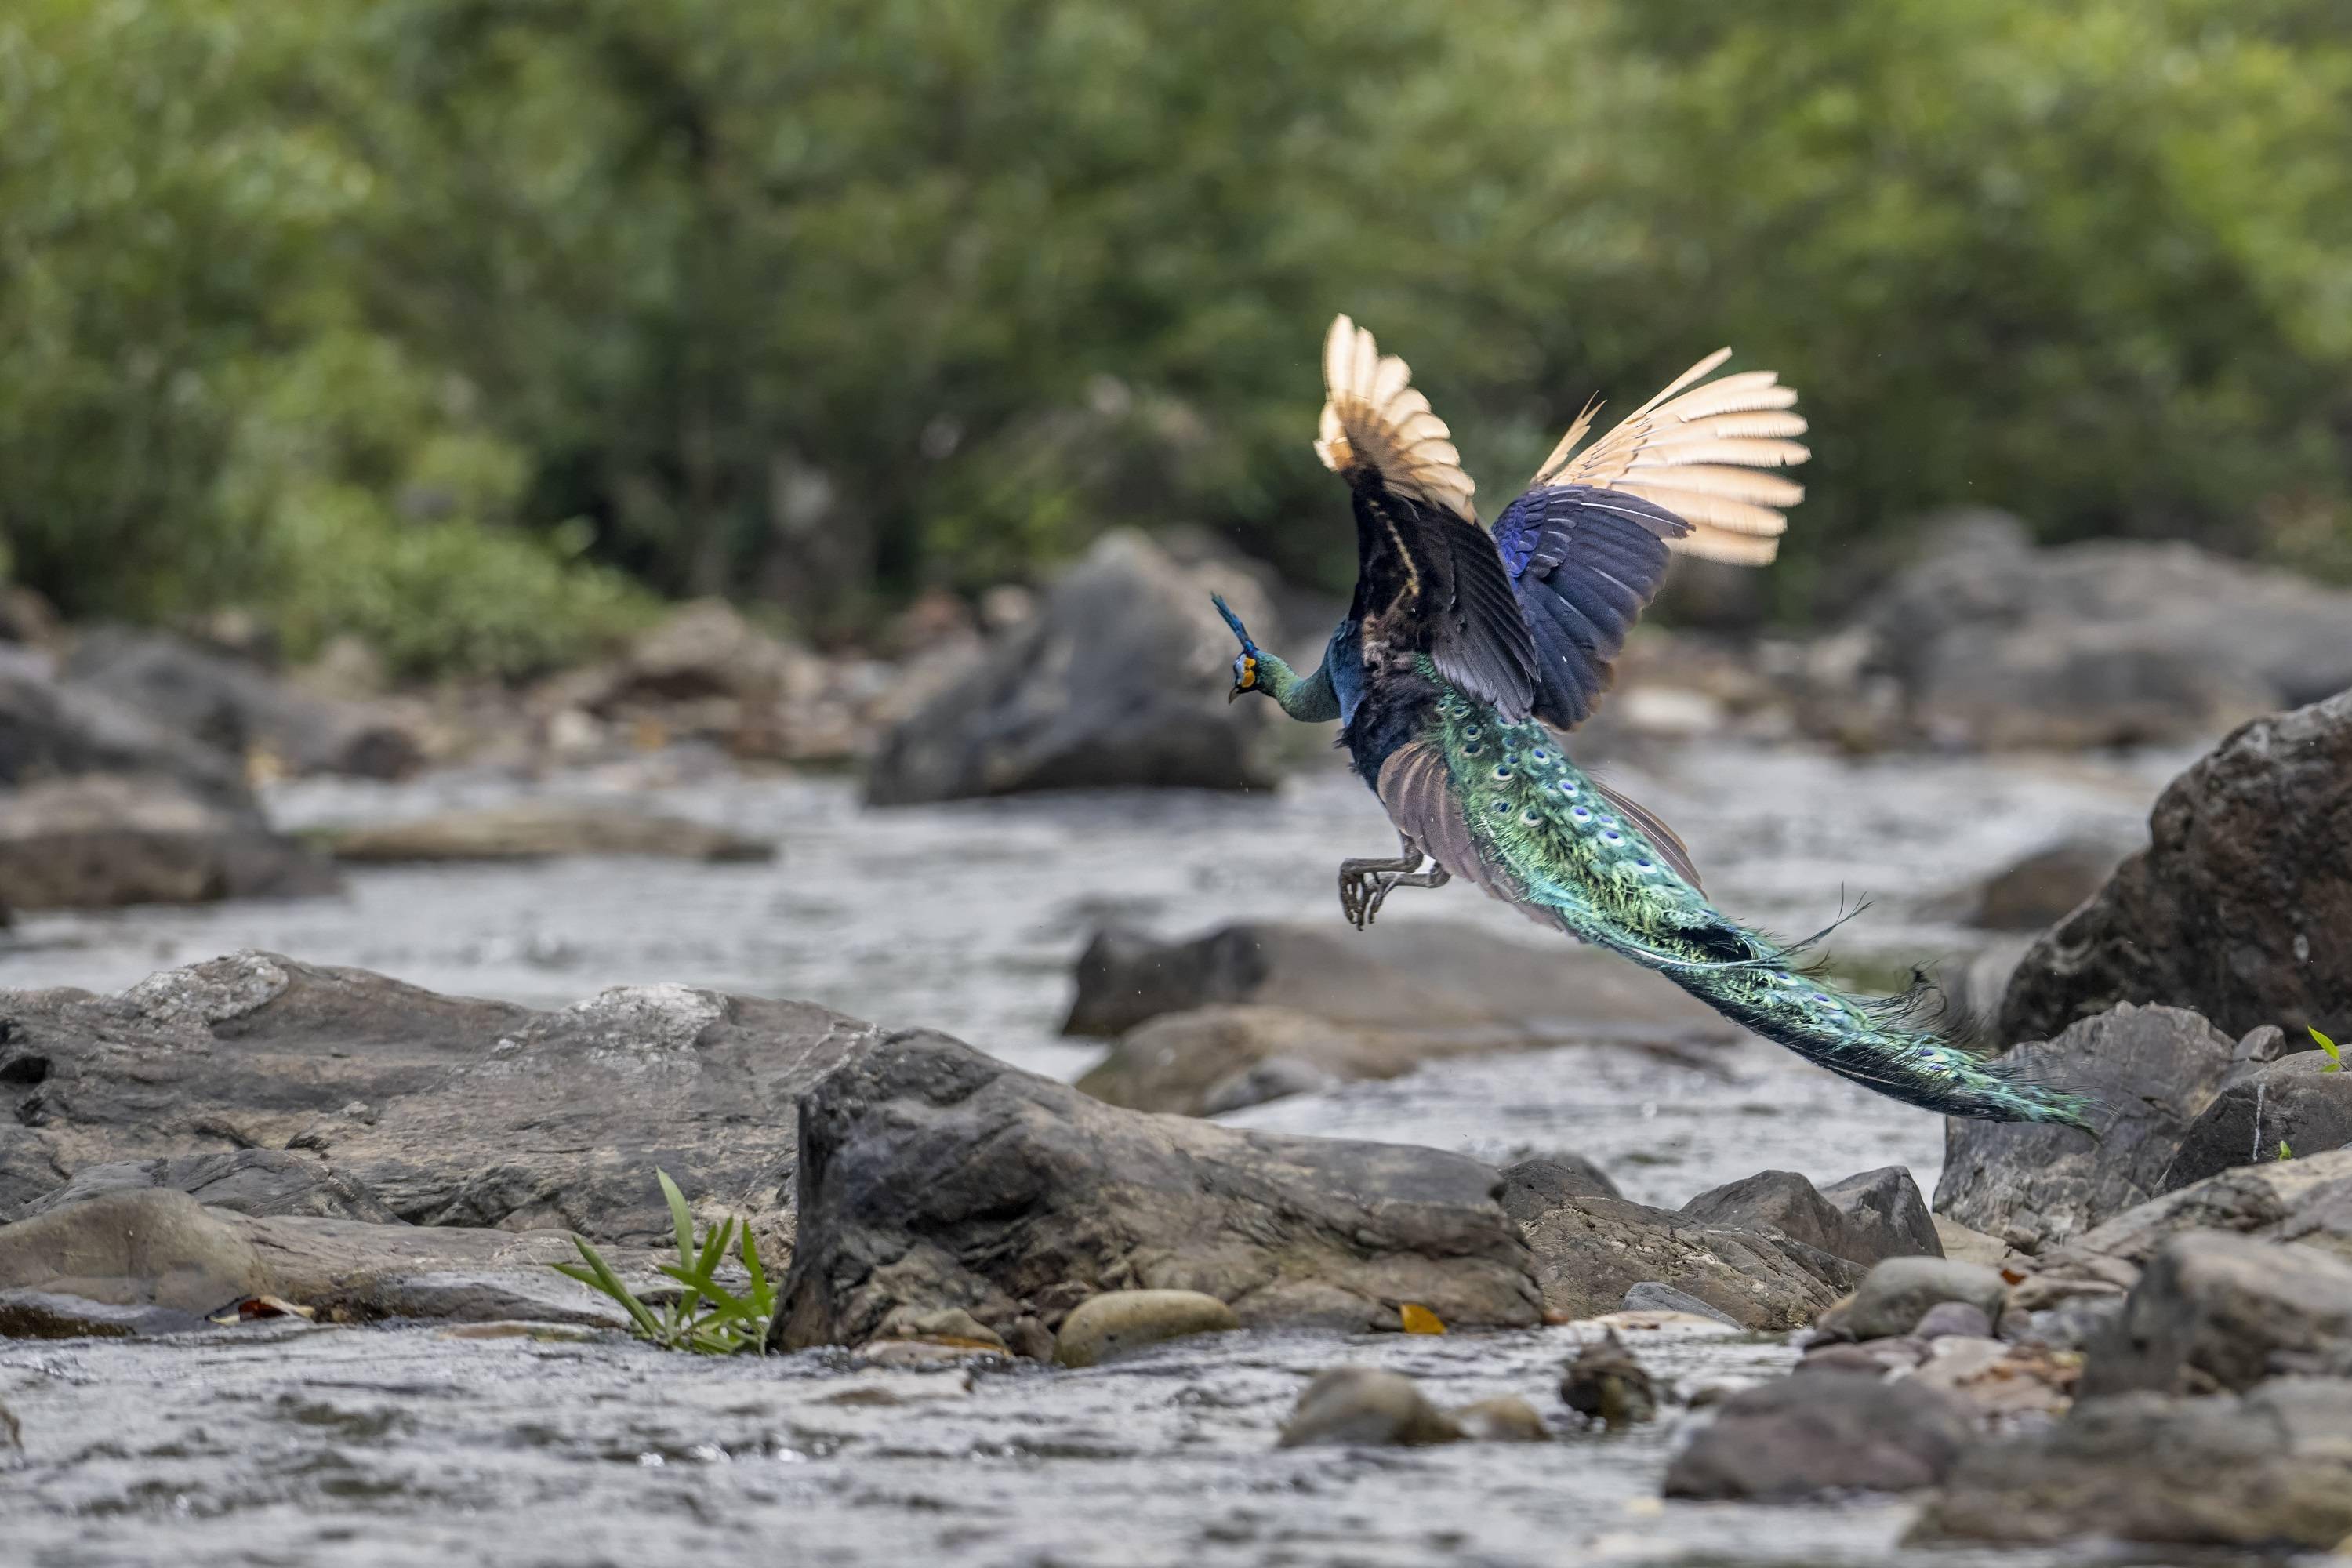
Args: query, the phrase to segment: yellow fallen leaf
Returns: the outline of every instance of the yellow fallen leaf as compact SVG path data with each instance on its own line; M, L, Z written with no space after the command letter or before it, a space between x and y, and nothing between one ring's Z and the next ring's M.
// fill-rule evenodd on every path
M1443 1321L1432 1310L1417 1304L1406 1303L1400 1306L1399 1312L1401 1326L1403 1332L1420 1334L1444 1334L1446 1331Z

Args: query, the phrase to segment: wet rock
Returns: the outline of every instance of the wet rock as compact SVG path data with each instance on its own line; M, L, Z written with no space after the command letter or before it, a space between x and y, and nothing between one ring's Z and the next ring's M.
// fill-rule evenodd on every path
M1706 1301L1657 1281L1640 1281L1627 1289L1621 1309L1630 1312L1664 1312L1706 1319L1735 1327L1743 1327L1733 1317Z
M1952 1300L1938 1303L1923 1313L1911 1331L1917 1340L1931 1341L1946 1337L1990 1338L1993 1332L1993 1321L1982 1307L1972 1302Z
M1004 1351L1010 1350L1006 1339L960 1309L920 1310L903 1307L890 1315L882 1325L877 1340L919 1339L957 1346Z
M1838 1183L1842 1202L1835 1202L1800 1173L1769 1170L1711 1190L1684 1205L1682 1214L1702 1226L1770 1230L1853 1263L1867 1266L1886 1257L1940 1252L1925 1202L1906 1170L1890 1166Z
M1485 1442L1549 1442L1551 1435L1538 1412L1524 1399L1506 1395L1469 1403L1447 1412L1446 1416L1468 1440Z
M1190 1290L1146 1289L1108 1292L1084 1300L1064 1319L1057 1339L1055 1360L1067 1367L1086 1367L1139 1348L1189 1335L1237 1330L1241 1324L1231 1308L1213 1296Z
M1616 1431L1654 1418L1659 1392L1649 1372L1612 1329L1601 1341L1584 1346L1565 1369L1559 1390L1562 1401L1571 1409Z
M1967 1409L1949 1395L1906 1379L1890 1382L1864 1373L1826 1371L1761 1384L1724 1401L1717 1415L1670 1464L1663 1488L1667 1497L1789 1502L1831 1491L1906 1492L1934 1485L1944 1479L1973 1437Z
M1697 1298L1751 1331L1804 1326L1859 1279L1862 1270L1849 1262L1775 1233L1701 1226L1680 1215L1614 1199L1580 1196L1558 1203L1521 1227L1534 1254L1547 1310L1571 1319L1593 1317L1617 1308L1634 1285L1652 1281Z
M1996 931L2038 931L2063 920L2104 887L2129 849L2105 839L2068 838L2031 853L1991 876L1961 902L1969 923Z
M1239 922L1182 941L1166 942L1115 927L1097 932L1076 963L1076 994L1064 1033L1114 1037L1163 1015L1232 1005L1274 1007L1366 1029L1409 1035L1490 1027L1512 1028L1540 1040L1661 1044L1728 1042L1738 1036L1718 1016L1656 975L1595 951L1515 942L1463 922L1384 921L1361 933L1330 924Z
M1888 1165L1850 1176L1821 1189L1822 1196L1844 1217L1847 1245L1853 1249L1840 1254L1869 1264L1897 1256L1943 1256L1945 1248L1929 1206L1907 1168Z
M336 773L382 779L398 778L421 767L425 757L416 738L393 715L373 705L334 700L302 689L245 660L206 649L165 633L102 628L79 635L63 669L67 686L103 693L157 724L239 758L267 757L274 766L295 773Z
M1862 1341L1912 1333L1931 1309L1949 1301L1974 1306L1997 1328L2006 1301L2008 1286L1998 1271L1949 1258L1897 1258L1874 1265L1839 1315L1835 1328Z
M1203 1116L1339 1083L1395 1078L1427 1061L1555 1043L1520 1028L1487 1026L1409 1032L1328 1019L1286 1008L1254 1005L1219 1005L1155 1017L1132 1030L1105 1058L1077 1080L1077 1088L1107 1103L1131 1110Z
M1926 1542L1976 1541L2023 1545L2095 1536L2138 1542L2275 1550L2284 1545L2326 1552L2352 1534L2352 1382L2297 1378L2273 1382L2241 1397L2179 1398L2144 1393L2082 1401L2063 1423L1967 1451L1919 1521L1912 1539Z
M896 1306L962 1306L991 1326L1030 1314L1052 1327L1087 1295L1129 1289L1197 1290L1229 1303L1241 1322L1396 1328L1398 1303L1420 1303L1452 1326L1531 1326L1541 1304L1527 1247L1496 1201L1496 1173L1461 1156L1401 1146L1281 1136L1118 1110L936 1035L886 1036L854 1055L801 1099L798 1239L772 1340L781 1348L862 1342Z
M1257 753L1267 705L1226 701L1234 642L1208 600L1212 590L1223 592L1261 638L1278 635L1263 593L1245 577L1220 571L1187 569L1139 533L1108 533L1048 592L1036 617L1001 637L976 669L884 735L867 778L868 798L877 805L897 805L1049 789L1134 785L1236 789L1269 787L1275 780Z
M2335 1070L2321 1052L2299 1052L2255 1070L2221 1091L2188 1129L2158 1189L2167 1192L2195 1183L2232 1166L2278 1161L2282 1144L2299 1158L2352 1146L2352 1072Z
M1277 1447L1340 1446L1427 1446L1461 1440L1465 1435L1462 1428L1428 1401L1410 1378L1391 1372L1353 1366L1329 1369L1318 1374L1302 1394L1297 1410L1281 1433Z
M205 1316L169 1308L102 1303L77 1296L19 1289L0 1290L0 1339L145 1338L208 1331L216 1327Z
M4 1405L0 1405L0 1468L12 1468L21 1464L24 1458L21 1426L16 1417Z
M2048 1045L2024 1047L2032 1071L2045 1080L2094 1097L2102 1106L2103 1134L2096 1142L2069 1128L1948 1119L1946 1163L1936 1194L1936 1210L2032 1254L2044 1251L2155 1195L2189 1127L2212 1101L2231 1065L2234 1043L2195 1014L2173 1007L2126 1004L2072 1026Z
M233 1152L142 1161L107 1163L82 1166L64 1186L25 1207L21 1218L68 1206L107 1193L163 1188L187 1194L205 1205L256 1216L282 1215L342 1218L375 1223L399 1223L400 1219L363 1182L332 1168L316 1153L289 1150L243 1149Z
M16 909L107 908L142 903L194 903L234 898L306 898L333 891L338 887L332 869L314 851L264 826L256 813L205 800L173 781L93 775L0 790L0 883Z
M1570 1152L1522 1160L1503 1169L1501 1202L1506 1212L1520 1223L1531 1222L1564 1200L1578 1197L1622 1198L1622 1193L1605 1173L1589 1160Z
M0 1289L73 1296L112 1305L158 1306L202 1315L247 1296L271 1292L273 1283L255 1246L240 1226L205 1209L184 1194L156 1190L116 1193L0 1228Z
M713 862L762 861L774 858L774 845L688 819L642 811L629 806L532 797L506 805L454 811L406 820L321 829L311 837L344 863L389 863L533 860L578 856L640 856Z
M1863 668L1892 675L1901 689L1903 715L1913 736L1945 746L2063 748L2178 742L2208 738L2257 714L2318 699L2352 682L2352 599L2294 577L2216 558L2185 544L2107 540L2037 550L2014 521L1980 513L1945 531L1928 555L1875 593L1862 626L1872 645Z
M2094 1345L2084 1395L2140 1391L2188 1394L2242 1391L2270 1376L2301 1373L2352 1376L2352 1263L2308 1247L2260 1241L2219 1232L2190 1232L2172 1238L2158 1252L2129 1295L2113 1331Z
M2166 788L2150 816L2150 847L2128 859L2094 900L2042 936L2018 969L2001 1010L2000 1033L2008 1040L2043 1037L2120 1002L2152 1002L2197 1010L2232 1037L2274 1023L2298 1039L2306 1025L2352 1037L2352 1018L2340 1011L2352 993L2352 690L2243 727Z
M369 973L249 952L156 975L113 998L72 992L0 993L0 1214L5 1218L58 1190L77 1166L126 1161L176 1161L240 1147L305 1152L414 1225L574 1229L602 1243L664 1244L672 1227L652 1173L665 1168L695 1203L755 1217L764 1246L786 1234L797 1142L788 1109L801 1091L877 1034L871 1026L810 1005L734 997L677 986L624 987L554 1013L436 994Z
M2301 1242L2352 1262L2352 1150L2337 1150L2305 1158L2231 1168L2131 1209L2037 1262L2036 1281L2074 1272L2116 1279L2126 1286L2137 1279L2137 1270L2173 1237L2193 1230L2220 1230L2271 1240Z

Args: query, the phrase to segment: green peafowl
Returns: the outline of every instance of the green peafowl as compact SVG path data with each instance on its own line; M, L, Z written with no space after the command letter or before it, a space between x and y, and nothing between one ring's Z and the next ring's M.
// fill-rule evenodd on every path
M1794 391L1763 370L1713 377L1730 350L1709 354L1581 452L1597 406L1589 404L1490 533L1478 523L1457 450L1403 363L1343 315L1333 322L1323 354L1327 395L1315 450L1351 489L1360 566L1352 603L1310 676L1261 648L1220 598L1216 604L1240 641L1231 697L1263 692L1297 720L1341 721L1340 742L1400 833L1398 856L1343 861L1339 877L1343 913L1360 928L1371 922L1392 889L1465 879L1531 918L1654 969L1736 1022L1853 1081L1931 1111L2091 1129L2089 1101L2031 1081L2011 1062L1982 1057L1954 1028L1924 1021L1934 997L1924 985L1887 1000L1849 996L1808 971L1799 957L1808 943L1781 943L1715 909L1681 840L1654 815L1579 770L1558 739L1593 711L1628 632L1655 593L1673 552L1750 565L1769 563L1802 488L1775 471L1807 458Z

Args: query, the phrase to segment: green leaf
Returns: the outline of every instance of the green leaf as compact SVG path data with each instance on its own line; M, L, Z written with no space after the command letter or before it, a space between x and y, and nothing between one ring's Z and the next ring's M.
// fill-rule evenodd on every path
M2324 1073L2342 1070L2341 1050L2336 1042L2315 1027L2310 1026L2308 1032L2320 1049L2328 1058L2328 1065L2320 1069Z
M682 1192L667 1172L656 1170L656 1176L672 1218L676 1241L681 1264L691 1268L696 1257L691 1213Z
M2287 1140L2281 1140L2278 1148L2277 1159L2282 1162L2291 1161L2294 1157Z

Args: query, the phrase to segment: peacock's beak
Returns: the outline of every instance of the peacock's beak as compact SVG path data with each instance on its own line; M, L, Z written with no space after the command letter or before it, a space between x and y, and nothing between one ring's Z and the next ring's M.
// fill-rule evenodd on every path
M1228 699L1229 705L1248 689L1240 684L1236 684L1229 690Z

